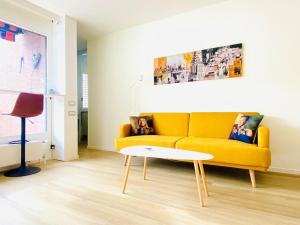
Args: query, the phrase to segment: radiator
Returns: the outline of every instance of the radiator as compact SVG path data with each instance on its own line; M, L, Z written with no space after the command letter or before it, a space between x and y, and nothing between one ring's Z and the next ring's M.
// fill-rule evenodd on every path
M21 159L21 154L20 145L18 144L4 144L0 145L0 168L19 164ZM32 162L41 160L45 158L45 157L48 158L48 143L46 142L37 141L34 141L26 143L26 161L30 161Z

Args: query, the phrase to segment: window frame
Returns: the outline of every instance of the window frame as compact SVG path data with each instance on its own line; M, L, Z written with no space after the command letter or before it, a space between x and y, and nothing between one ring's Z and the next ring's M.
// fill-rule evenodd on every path
M10 21L0 18L1 21L14 26L19 27L23 29L36 34L44 37L45 39L45 82L44 93L37 93L39 94L43 94L44 96L44 103L45 119L44 124L45 122L45 128L44 132L37 133L31 134L26 134L26 139L28 140L41 141L43 142L48 140L49 132L49 124L52 121L48 121L49 117L48 113L48 101L47 97L48 83L48 79L49 49L49 37L47 33L34 31L34 29L29 28L25 26L21 25L20 26ZM19 135L13 136L0 137L0 145L8 145L10 141L20 140L21 132ZM0 89L0 95L1 93L8 94L15 94L17 95L21 93L21 91L10 90L6 89ZM30 121L26 120L27 124ZM20 120L20 127L21 125L21 118ZM5 116L10 116L8 115L2 115ZM9 112L4 112L7 113L11 113Z

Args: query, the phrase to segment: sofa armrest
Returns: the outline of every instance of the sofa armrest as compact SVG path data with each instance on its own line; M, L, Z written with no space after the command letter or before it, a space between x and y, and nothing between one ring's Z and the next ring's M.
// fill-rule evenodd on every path
M264 126L260 126L258 129L258 134L257 132L258 138L258 147L265 148L269 148L269 128Z
M119 132L119 136L120 138L125 137L126 137L130 136L131 124L122 124L121 126L120 124Z

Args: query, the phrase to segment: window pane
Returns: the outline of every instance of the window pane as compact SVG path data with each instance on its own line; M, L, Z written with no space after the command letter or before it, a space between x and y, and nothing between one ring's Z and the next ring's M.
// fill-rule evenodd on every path
M18 93L13 93L9 91L36 93L45 93L46 87L46 75L47 71L46 67L47 58L46 37L42 35L8 24L4 22L0 21L0 113L10 113L15 103ZM0 116L0 137L17 136L20 132L20 120L21 119L9 116ZM35 123L33 124L27 120L26 128L27 134L45 133L46 127L46 116L45 109L43 114L37 117L29 119Z
M19 118L7 115L0 115L0 137L2 137L19 136L20 134L21 123ZM30 121L26 119L26 134L31 134L44 133L46 128L45 119L45 110L42 115L36 117L30 118L29 117ZM15 104L15 102L18 96L17 94L6 94L0 93L0 114L5 113L10 113L12 110Z
M4 115L0 115L0 137L14 136L19 135L20 131L20 123L18 123L19 121L14 117ZM6 94L1 93L0 96L1 101L0 102L0 114L5 113L9 113L12 111L13 107L18 95Z
M88 108L88 75L86 74L82 74L82 108Z

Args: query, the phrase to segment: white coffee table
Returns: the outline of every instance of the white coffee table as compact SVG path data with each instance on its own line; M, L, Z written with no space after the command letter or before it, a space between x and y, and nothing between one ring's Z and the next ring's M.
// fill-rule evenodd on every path
M194 162L194 166L197 184L198 194L201 206L204 206L204 199L202 190L200 182L200 175L201 174L206 198L208 195L208 190L202 161L207 160L213 159L214 157L213 155L199 152L170 148L154 146L132 146L121 149L121 153L125 155L125 165L127 165L123 187L122 192L124 195L126 187L129 173L130 169L130 165L132 156L144 157L144 179L146 179L147 158L158 158L162 159L183 160L190 160Z

